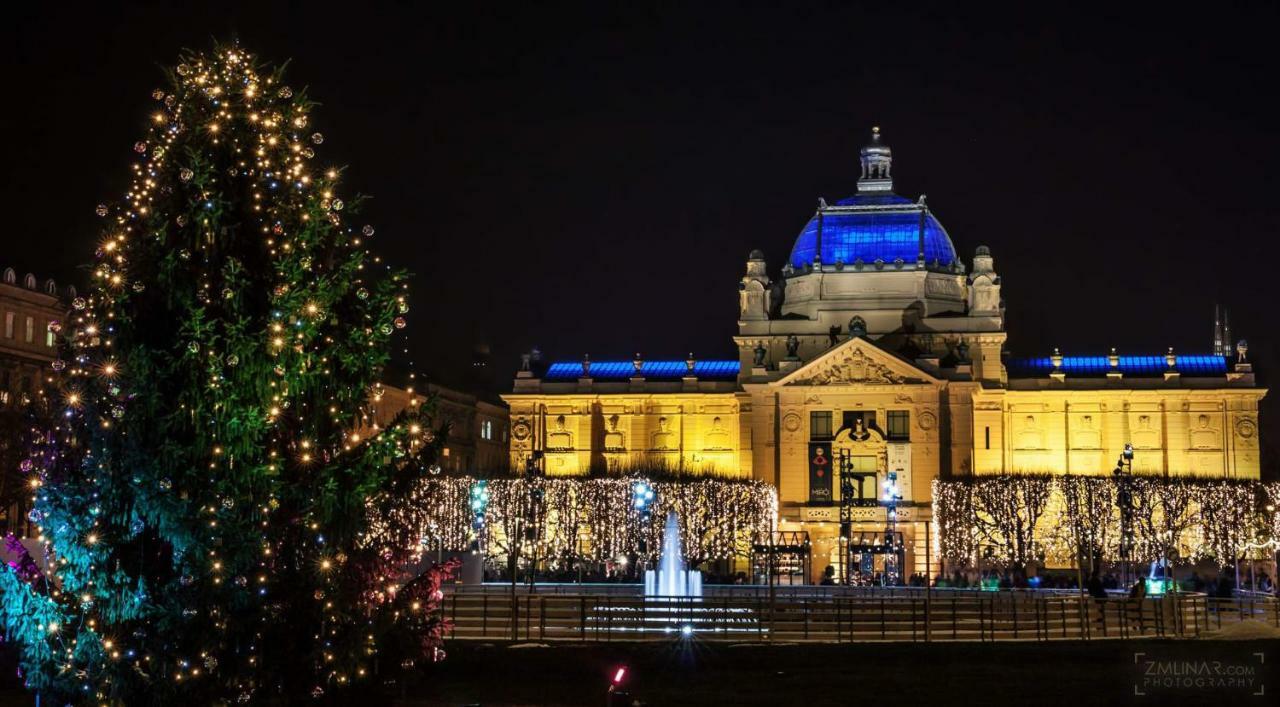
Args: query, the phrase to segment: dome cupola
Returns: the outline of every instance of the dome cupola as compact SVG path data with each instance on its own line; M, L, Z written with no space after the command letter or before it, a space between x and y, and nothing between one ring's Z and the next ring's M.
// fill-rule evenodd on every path
M861 172L855 195L841 200L832 205L820 200L818 209L796 239L788 264L794 272L833 268L842 271L925 269L955 272L960 266L954 247L946 231L930 211L923 196L915 202L893 193L891 148L882 140L879 128L873 128L871 141L860 150Z

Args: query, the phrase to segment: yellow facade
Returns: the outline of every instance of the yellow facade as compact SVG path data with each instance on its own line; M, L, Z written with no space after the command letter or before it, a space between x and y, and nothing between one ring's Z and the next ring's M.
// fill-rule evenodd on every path
M657 470L691 474L751 478L750 428L745 427L736 393L653 393L647 394L576 392L550 395L511 395L506 398L511 407L512 433L512 468L521 468L532 450L543 451L547 475L582 475L594 470L621 473L633 470Z
M866 492L881 502L880 487L893 474L897 493L895 529L903 534L908 571L926 572L934 479L999 473L1109 474L1126 443L1134 446L1134 473L1259 479L1257 405L1265 391L1253 385L1251 375L1198 379L1163 376L1153 379L1042 377L989 385L947 369L926 370L931 360L907 361L865 337L849 337L807 362L789 361L775 371L747 373L737 381L603 381L586 376L563 382L542 381L527 372L505 398L511 407L512 468L522 468L535 450L544 453L546 473L553 476L652 471L756 479L775 485L780 500L779 529L807 531L814 549L812 581L827 566L842 563L840 484L833 478L830 498L815 498L809 454L816 444L833 459L848 453L852 467L874 473L874 486ZM846 511L851 532L884 530L889 521L886 502Z
M977 442L973 453L975 474L1022 473L1109 474L1126 443L1134 448L1133 472L1143 474L1257 479L1261 476L1257 418L1259 401L1266 391L1256 388L1174 388L1138 389L1118 387L1110 389L988 390L975 395L973 415Z

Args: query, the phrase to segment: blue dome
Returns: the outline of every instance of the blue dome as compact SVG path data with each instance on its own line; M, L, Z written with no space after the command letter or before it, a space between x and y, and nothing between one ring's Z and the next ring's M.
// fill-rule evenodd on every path
M890 264L898 259L914 265L918 259L920 235L920 209L914 202L894 194L863 194L839 201L836 205L822 209L821 260L825 266L840 262L852 265L857 259L869 265L878 259ZM924 248L926 265L949 267L957 260L953 245L945 230L930 212L926 216L924 227ZM789 260L793 267L800 268L813 262L819 227L819 217L815 214L798 236Z

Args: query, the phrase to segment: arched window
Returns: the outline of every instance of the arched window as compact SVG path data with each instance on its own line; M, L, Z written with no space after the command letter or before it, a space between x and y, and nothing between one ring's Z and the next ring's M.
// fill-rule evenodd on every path
M3 273L3 282L6 284L16 284L16 274L13 268L6 268Z
M36 278L33 273L28 273L24 279L24 286L30 289L34 290L38 287Z
M48 279L45 285L45 289L47 294L55 296L57 295L57 289L56 282L52 279Z

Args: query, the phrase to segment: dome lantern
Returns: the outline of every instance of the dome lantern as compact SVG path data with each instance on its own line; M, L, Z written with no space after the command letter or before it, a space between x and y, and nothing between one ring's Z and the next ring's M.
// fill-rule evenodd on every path
M880 127L872 127L871 141L860 150L861 175L858 181L857 188L859 194L886 194L892 192L892 180L891 176L892 156L890 147L881 140Z

